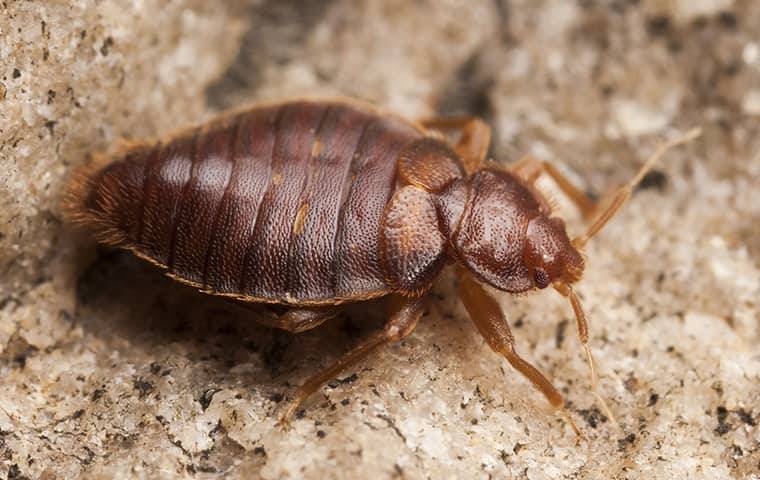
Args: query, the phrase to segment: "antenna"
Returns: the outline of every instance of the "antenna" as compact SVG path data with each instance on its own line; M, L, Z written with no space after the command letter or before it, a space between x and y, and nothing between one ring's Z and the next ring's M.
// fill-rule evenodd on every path
M701 135L701 128L695 128L678 137L660 145L639 170L632 180L618 190L610 203L591 225L586 233L573 239L572 244L578 250L582 249L590 239L598 233L618 212L631 196L634 189L662 156L670 149L694 140ZM593 356L588 343L588 325L585 314L579 299L569 283L555 282L553 286L557 292L567 298L570 302L576 318L576 323L579 339L584 349L590 372L592 390L605 415L609 418L612 424L619 428L619 426L607 404L598 392L598 377Z
M576 323L579 339L584 349L589 368L592 390L604 414L615 427L619 429L619 425L614 416L614 415L602 396L598 392L598 377L593 356L588 341L588 325L585 314L579 299L570 285L565 283L557 283L553 285L556 291L569 299L576 318Z
M575 238L571 242L576 249L582 249L590 239L596 235L618 212L630 197L634 189L651 169L654 165L666 152L675 147L689 142L700 136L702 132L700 128L694 128L681 136L660 145L639 170L635 177L617 191L612 201L609 205L597 218L588 229L586 233Z

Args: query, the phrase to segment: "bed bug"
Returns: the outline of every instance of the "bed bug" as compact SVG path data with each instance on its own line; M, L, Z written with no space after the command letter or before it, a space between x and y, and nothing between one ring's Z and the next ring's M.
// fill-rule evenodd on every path
M667 148L697 136L696 130L664 146L642 166L635 178L616 193L585 233L571 240L561 219L553 215L549 204L534 185L540 174L547 173L588 218L597 210L597 205L550 164L528 157L509 166L484 162L490 139L490 127L475 117L436 118L416 123L353 100L297 100L261 105L225 115L157 142L145 142L127 147L104 165L96 165L73 178L64 203L70 220L89 227L100 242L127 249L162 269L166 274L205 293L229 297L240 302L284 305L289 310L265 323L294 333L308 330L337 315L343 304L388 296L388 320L382 330L370 336L330 366L307 380L295 393L281 420L286 421L321 385L377 348L403 339L413 331L424 310L425 295L446 264L457 264L460 297L469 315L488 345L530 381L556 409L563 410L564 399L548 379L519 355L505 315L485 285L515 294L552 287L570 300L591 372L593 386L596 382L585 316L572 286L581 278L585 264L582 247L610 220L630 196L633 188ZM443 132L460 133L457 142L447 140Z

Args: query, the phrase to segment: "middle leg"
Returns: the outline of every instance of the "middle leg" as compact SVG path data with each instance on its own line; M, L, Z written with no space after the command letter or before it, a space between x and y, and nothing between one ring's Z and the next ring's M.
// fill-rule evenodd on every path
M420 122L425 128L441 131L460 131L460 137L453 147L456 152L462 159L466 173L470 175L480 168L484 161L490 145L491 135L491 127L475 116L453 116L451 117L436 117L424 120Z

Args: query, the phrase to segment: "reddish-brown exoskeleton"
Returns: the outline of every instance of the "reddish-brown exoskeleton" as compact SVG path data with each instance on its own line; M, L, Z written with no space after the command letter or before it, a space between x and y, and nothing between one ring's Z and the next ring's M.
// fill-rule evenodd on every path
M585 316L572 286L584 273L583 247L624 204L632 190L666 148L696 136L697 131L662 147L616 195L584 234L572 240L533 183L541 173L547 173L589 218L597 206L548 163L527 158L511 166L483 165L490 139L490 128L476 118L443 118L414 123L350 100L296 101L263 105L228 115L160 142L133 145L109 162L74 178L64 204L71 220L91 227L99 241L130 250L164 270L171 277L207 293L230 297L241 302L280 304L292 309L266 323L295 333L313 328L339 313L341 304L389 296L389 316L386 326L301 386L281 419L287 420L320 385L380 346L399 341L411 333L422 314L427 291L447 263L458 264L460 296L474 324L491 347L535 385L555 408L563 408L563 397L538 370L518 355L506 317L484 285L514 294L552 287L569 299L576 316L578 331L596 384ZM437 131L460 131L459 140L451 146Z

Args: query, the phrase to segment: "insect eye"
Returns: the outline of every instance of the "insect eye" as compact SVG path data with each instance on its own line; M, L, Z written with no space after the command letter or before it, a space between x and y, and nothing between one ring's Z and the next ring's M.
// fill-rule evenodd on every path
M542 269L536 269L534 272L534 280L537 287L541 289L548 287L549 283L549 277L547 273Z

